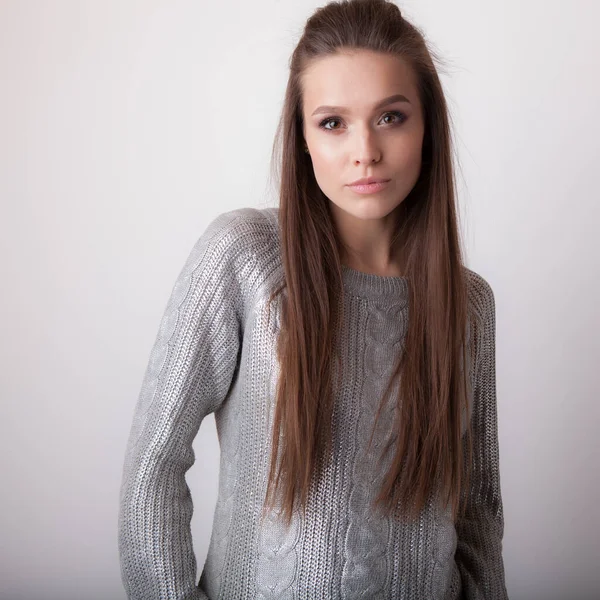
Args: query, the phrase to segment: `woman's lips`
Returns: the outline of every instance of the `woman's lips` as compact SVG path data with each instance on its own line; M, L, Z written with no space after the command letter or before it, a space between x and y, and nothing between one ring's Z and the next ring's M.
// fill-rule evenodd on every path
M369 194L378 192L384 189L388 184L389 180L370 184L348 185L348 187L353 191L360 194Z

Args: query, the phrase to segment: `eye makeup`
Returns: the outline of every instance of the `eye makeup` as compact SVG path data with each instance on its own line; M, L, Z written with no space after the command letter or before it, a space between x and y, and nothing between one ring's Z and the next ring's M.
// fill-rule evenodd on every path
M400 111L389 111L384 114L382 118L389 116L394 116L398 119L396 122L389 124L392 127L398 125L400 125L406 121L408 117L404 113ZM325 126L332 121L342 121L338 116L333 115L326 118L320 121L318 127L325 130L330 131L335 131L338 129L333 129Z

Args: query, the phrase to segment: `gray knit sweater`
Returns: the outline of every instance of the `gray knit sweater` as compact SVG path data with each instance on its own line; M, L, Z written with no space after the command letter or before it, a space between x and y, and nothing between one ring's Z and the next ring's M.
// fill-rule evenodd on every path
M370 506L387 463L377 467L380 450L376 444L367 452L368 439L382 392L406 336L408 279L370 274L342 266L345 299L344 334L336 351L345 375L336 385L332 453L328 468L310 496L306 519L297 512L289 530L275 517L258 522L266 488L275 385L279 374L274 345L280 325L279 298L267 315L268 294L283 278L276 208L241 208L216 216L197 241L174 286L153 347L137 403L126 453L121 487L118 538L122 579L130 600L194 600L307 599L498 600L507 598L502 552L504 522L500 483L495 373L495 308L492 288L483 277L466 268L473 321L469 335L474 431L474 466L468 515L454 524L448 507L430 502L415 525L402 526L373 512ZM214 411L220 445L219 488L207 558L198 581L190 527L193 504L184 476L195 460L192 443L204 417ZM388 404L389 418L381 418L378 433L385 440L391 427L393 404Z

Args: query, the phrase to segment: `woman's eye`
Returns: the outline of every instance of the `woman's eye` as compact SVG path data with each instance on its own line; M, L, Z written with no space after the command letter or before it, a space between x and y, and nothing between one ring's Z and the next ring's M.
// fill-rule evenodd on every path
M399 122L404 122L405 119L406 121L406 116L402 113L398 111L395 111L391 112L385 114L383 118L389 117L392 116L392 117L396 117Z
M398 111L393 111L385 114L382 118L382 120L391 117L395 117L397 123L402 123L406 120L406 116L402 113ZM323 120L318 126L326 130L335 130L338 128L332 127L327 127L328 124L332 122L338 122L341 120L334 117L330 117ZM389 121L385 124L394 124L393 120L391 122Z
M328 124L328 123L338 121L340 120L333 118L328 118L321 122L319 126L325 129L332 129L328 127L325 126Z

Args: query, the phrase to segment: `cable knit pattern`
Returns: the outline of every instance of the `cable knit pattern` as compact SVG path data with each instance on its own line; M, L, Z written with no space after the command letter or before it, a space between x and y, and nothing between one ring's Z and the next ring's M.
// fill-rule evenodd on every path
M378 276L343 267L345 310L333 363L334 396L331 452L324 458L323 474L310 493L305 518L297 509L288 529L273 511L260 520L268 474L276 383L280 375L275 345L281 325L281 296L267 309L268 296L283 279L277 208L241 208L218 215L199 237L175 283L158 330L136 404L124 462L120 498L118 538L123 584L130 600L297 600L388 600L506 600L502 554L503 516L500 486L495 379L495 309L492 289L484 278L465 267L469 288L469 376L472 388L469 416L474 426L474 470L471 486L462 493L468 513L454 524L449 507L431 500L413 525L401 525L370 507L392 458L390 451L379 464L381 449L393 433L395 387L377 422L372 447L367 446L385 384L404 345L408 322L408 279ZM192 443L205 415L214 412L220 445L219 488L207 558L198 579L190 526L193 502L184 476L195 460Z
M352 486L348 506L349 525L345 538L345 552L347 557L342 575L341 588L343 599L358 598L386 598L386 587L389 589L390 523L373 512L371 505L381 485L385 471L391 465L389 460L383 462L380 468L377 463L384 441L391 437L394 417L393 393L388 400L377 422L378 432L371 447L367 450L370 433L376 423L375 419L379 401L378 394L381 388L380 381L388 380L392 373L393 363L380 359L392 349L396 354L400 352L403 316L406 302L402 301L400 305L392 303L389 307L373 304L364 328L365 334L359 345L364 347L362 370L364 374L363 392L358 398L365 399L355 409L358 416L353 432L356 448L353 458Z

